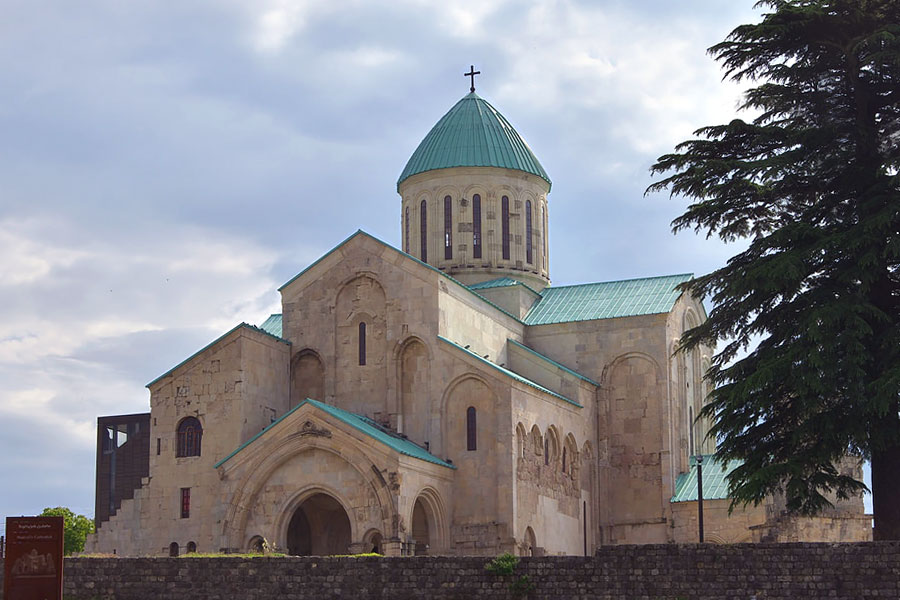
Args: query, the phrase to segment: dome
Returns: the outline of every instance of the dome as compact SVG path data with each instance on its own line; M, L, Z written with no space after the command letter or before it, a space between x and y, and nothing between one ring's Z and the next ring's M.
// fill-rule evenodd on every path
M550 184L549 177L527 144L504 117L490 104L472 91L454 105L437 123L426 136L411 156L398 181L398 185L413 175L432 170L456 167L495 167L517 170L536 175Z

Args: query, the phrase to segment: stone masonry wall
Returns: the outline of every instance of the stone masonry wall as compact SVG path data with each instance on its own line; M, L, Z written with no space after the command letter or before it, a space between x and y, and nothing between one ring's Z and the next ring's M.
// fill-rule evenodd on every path
M844 544L802 543L783 544L610 546L600 549L594 557L557 557L523 558L512 576L497 576L484 569L486 558L465 557L357 558L149 558L127 559L76 558L65 562L65 598L69 600L146 599L190 597L196 600L267 600L273 598L292 600L349 598L461 600L471 598L538 598L678 600L772 600L803 598L861 599L900 597L900 541ZM535 587L528 595L516 595L509 586L522 575Z

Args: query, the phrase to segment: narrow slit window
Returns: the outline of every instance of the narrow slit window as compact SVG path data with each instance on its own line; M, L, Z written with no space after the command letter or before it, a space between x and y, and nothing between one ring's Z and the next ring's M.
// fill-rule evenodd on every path
M452 259L452 200L450 195L444 197L444 258L448 260Z
M420 249L421 259L423 262L427 262L427 207L426 202L423 198L420 205Z
M190 518L190 488L181 488L181 518Z
M467 447L467 451L473 451L477 450L476 421L476 409L473 407L468 407L466 415Z
M544 440L544 462L545 466L549 465L549 436L547 436Z
M359 365L362 366L366 365L366 322L360 322L358 328L358 345L359 361Z
M526 237L525 241L526 243L526 260L528 264L533 264L533 253L532 230L532 215L531 211L532 205L530 200L526 200L526 232L525 230Z
M404 251L409 255L410 247L409 239L410 229L410 224L409 220L410 210L408 205L405 209L404 222Z
M567 462L567 448L563 446L562 461L562 472L566 474Z
M501 203L501 210L502 214L501 223L502 251L502 256L503 260L510 260L509 220L509 198L506 196L502 196Z
M479 259L482 258L482 239L481 216L481 198L479 194L473 194L473 258Z
M694 444L694 422L693 407L689 407L689 424L688 422L689 430L689 455L693 456L695 451Z
M543 224L542 239L543 247L542 249L543 253L543 257L545 264L545 269L548 258L547 248L548 230L548 225L546 208L543 205L541 209L542 213L542 220Z

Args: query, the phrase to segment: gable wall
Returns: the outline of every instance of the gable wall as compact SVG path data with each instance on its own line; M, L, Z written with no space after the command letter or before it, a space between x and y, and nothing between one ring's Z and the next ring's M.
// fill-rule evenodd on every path
M101 527L93 544L95 550L110 552L114 549L121 555L136 554L167 555L169 543L177 542L183 551L190 540L202 548L218 550L216 524L222 517L223 510L221 500L223 489L213 466L268 424L273 415L280 416L287 407L287 370L289 346L267 335L244 328L240 328L151 386L150 441L150 474L132 500L124 501L120 512ZM178 423L187 416L197 417L203 428L200 456L176 457ZM190 517L181 518L181 488L190 488Z
M320 359L323 371L323 397L318 399L352 412L363 414L395 429L403 429L401 353L415 339L422 344L425 361L407 361L408 365L420 364L425 373L433 372L431 363L437 336L437 281L440 275L370 238L359 235L334 252L339 258L322 268L315 267L282 290L284 337L291 341L294 358L303 353L313 353ZM417 383L419 395L420 404L405 407L407 414L430 415L437 409L428 400L440 394L430 376L420 374ZM359 322L366 322L366 365L359 365ZM419 422L417 435L428 438L430 426ZM303 399L292 397L290 402L294 405ZM420 444L431 440L419 439Z
M597 499L593 515L602 543L648 543L669 541L671 534L668 520L669 500L675 487L670 464L672 450L668 436L669 406L666 376L666 314L624 318L576 322L527 327L525 344L601 384L603 388L598 400L595 446L597 453Z

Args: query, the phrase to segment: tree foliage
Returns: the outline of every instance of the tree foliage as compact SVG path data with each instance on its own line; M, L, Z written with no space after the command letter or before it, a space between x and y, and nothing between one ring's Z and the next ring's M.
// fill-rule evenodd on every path
M895 0L763 0L756 5L768 10L759 23L739 26L722 42L709 49L732 80L753 82L741 108L755 112L755 118L700 128L696 138L679 144L674 153L661 156L651 170L666 177L649 187L692 199L685 213L673 222L674 230L692 229L728 241L749 238L749 247L719 269L683 285L686 290L715 304L706 322L684 334L684 348L726 341L707 374L714 390L701 416L711 417L721 456L744 461L728 478L734 504L759 503L774 492L784 492L789 510L811 515L830 505L828 496L845 498L865 490L864 484L838 469L835 462L850 452L872 460L876 539L900 539L900 184L900 3ZM756 338L762 341L741 359Z
M57 507L55 508L45 508L40 516L62 516L64 519L64 555L69 555L75 552L83 552L87 535L94 532L94 521L82 515L77 515L67 507Z

